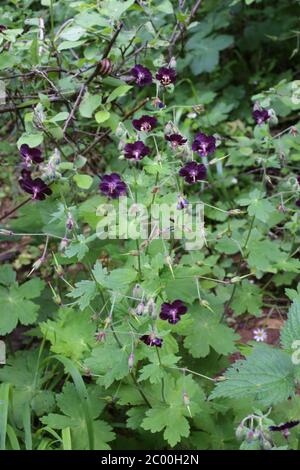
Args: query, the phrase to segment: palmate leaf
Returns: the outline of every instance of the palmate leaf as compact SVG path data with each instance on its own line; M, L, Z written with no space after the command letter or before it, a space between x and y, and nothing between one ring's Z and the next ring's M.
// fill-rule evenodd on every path
M37 278L34 278L19 286L16 282L7 287L0 287L0 303L3 307L0 316L0 334L5 335L11 332L17 325L19 321L24 325L33 324L37 318L39 306L30 300L36 298L41 294L41 292L44 288L44 282Z
M211 312L203 308L196 308L192 314L192 325L188 324L185 326L178 325L177 330L179 333L185 336L184 345L189 351L192 356L196 358L205 357L209 354L211 347L220 354L226 355L235 351L235 342L239 337L233 330L226 325L220 323L219 317Z
M159 403L155 406L146 412L146 416L141 425L142 429L149 430L153 433L165 430L163 434L165 440L173 447L184 437L188 437L190 433L190 427L188 417L190 414L193 416L201 411L201 404L203 404L205 397L203 391L196 383L191 376L180 377L177 381L169 377L165 382L165 403ZM185 392L189 398L190 403L189 410L183 401L183 392Z
M258 316L261 314L261 308L263 304L262 296L260 288L254 284L252 284L247 280L243 280L240 286L238 286L236 294L233 301L231 305L233 310L236 315L247 313Z
M67 294L67 297L78 299L76 302L81 310L83 310L87 307L88 307L91 301L96 297L97 293L97 289L96 284L94 281L88 280L83 280L76 283L74 288L71 292Z
M90 313L85 311L79 312L70 308L60 308L57 321L49 320L39 325L44 336L51 344L51 351L78 360L91 348L94 343L94 335L96 330L96 326L91 320Z
M210 396L210 399L225 397L239 399L237 398L251 397L266 406L273 405L294 395L295 390L294 381L294 366L289 355L285 352L264 344L256 346L252 354L245 360L238 361L226 372L224 381L218 383Z
M54 429L63 429L67 427L71 427L72 448L76 450L81 450L88 449L88 438L86 430L85 419L83 404L73 384L65 383L62 393L57 395L57 403L62 414L52 413L41 418L42 423L49 426ZM99 391L98 387L92 386L88 386L87 388L91 409L93 423L92 423L95 441L95 450L102 450L111 449L107 443L114 439L114 434L110 425L103 420L97 419L105 406L104 400L99 399Z

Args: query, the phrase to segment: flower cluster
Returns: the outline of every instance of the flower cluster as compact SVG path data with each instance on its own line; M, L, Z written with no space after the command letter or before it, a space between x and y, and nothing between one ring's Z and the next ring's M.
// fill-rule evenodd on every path
M42 152L38 147L32 148L26 144L22 144L20 148L20 154L22 161L23 170L21 172L21 176L19 179L19 184L22 189L26 192L32 195L32 200L44 200L46 197L51 195L52 191L48 185L40 178L33 178L29 169L35 164L39 164L43 162Z
M20 148L20 155L22 159L23 166L26 168L30 168L33 164L38 164L42 162L43 162L42 154L41 150L37 147L35 148L31 148L26 144L22 144Z
M140 64L136 64L131 70L131 74L134 79L136 84L140 87L151 85L153 81L152 75L150 70ZM170 67L161 67L158 71L155 76L157 80L161 85L165 87L171 84L174 84L176 80L176 72L174 68Z

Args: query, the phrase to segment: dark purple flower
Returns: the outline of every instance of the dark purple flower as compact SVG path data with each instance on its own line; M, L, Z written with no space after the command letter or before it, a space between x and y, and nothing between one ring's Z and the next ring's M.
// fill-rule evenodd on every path
M126 185L122 180L119 174L115 173L104 175L103 174L101 182L99 186L101 193L110 198L115 199L120 197L126 195L127 191L127 187Z
M256 122L256 124L260 125L269 120L270 119L270 115L268 110L264 108L262 108L254 107L252 114L253 117Z
M300 200L299 198L296 202L297 207L300 207Z
M32 199L37 200L44 200L46 197L46 195L51 195L52 191L48 185L40 178L32 179L31 175L29 171L24 169L21 173L21 178L19 179L19 183L22 189L28 193L32 195Z
M156 75L156 78L163 86L167 86L171 84L175 83L176 79L176 73L175 69L168 67L161 67L158 71Z
M131 74L134 76L136 84L141 87L152 84L152 75L149 69L139 64L136 64L131 70Z
M23 160L25 167L28 168L34 163L40 163L44 160L43 159L41 155L42 154L41 150L37 147L33 148L30 147L26 144L22 144L20 148L20 154Z
M203 133L198 133L195 138L192 145L192 149L193 151L198 153L201 157L205 157L212 153L216 150L216 141L215 137L211 136L208 136Z
M298 176L297 179L298 184L300 185L300 176Z
M192 184L200 180L201 180L205 179L206 175L206 170L205 165L201 164L199 164L194 161L192 161L187 163L186 162L185 166L180 169L179 174L180 176L184 177L185 181L190 184Z
M144 115L141 118L132 120L132 123L135 129L139 131L149 132L154 128L157 126L157 121L156 117Z
M172 148L176 149L179 145L180 146L184 145L187 141L188 140L181 135L176 133L172 133L174 134L167 135L166 134L165 139L171 143Z
M125 158L130 159L136 160L137 161L142 159L150 153L150 148L147 146L141 141L137 141L133 143L129 143L125 145L124 151Z
M1 33L7 29L7 27L5 25L1 24L0 25L0 33Z
M175 324L181 319L181 315L183 315L187 312L187 308L181 300L175 300L174 302L170 303L163 303L161 306L160 318L163 320L167 320L170 324Z
M157 337L153 334L148 334L150 335L144 335L140 337L140 340L144 342L146 345L151 346L161 347L163 342L163 339Z

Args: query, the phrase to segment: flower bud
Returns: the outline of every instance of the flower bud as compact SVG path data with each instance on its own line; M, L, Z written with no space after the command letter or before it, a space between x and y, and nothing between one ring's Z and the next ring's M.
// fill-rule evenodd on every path
M188 394L185 392L183 392L183 402L185 406L189 406L190 404L190 400Z
M145 308L145 304L142 302L140 302L137 306L135 310L136 315L141 316L144 312Z
M246 430L242 423L240 423L240 424L236 429L235 435L236 435L237 440L242 441L244 439L246 432Z
M104 342L106 337L106 333L104 331L100 331L95 334L95 338L97 342Z
M169 63L169 67L175 69L176 67L176 58L174 57L172 57Z
M72 215L69 211L68 213L66 222L66 226L67 230L71 231L74 227L75 223Z
M145 309L148 314L149 314L152 319L156 319L157 317L157 310L156 305L153 299L151 297L146 304L146 309Z
M35 271L40 268L43 263L45 259L43 256L38 259L38 260L34 262L31 270L28 274L27 277L28 277Z
M134 354L132 351L131 354L129 356L128 361L128 365L129 371L131 371L134 365Z
M59 251L63 251L62 252L67 248L69 244L69 240L65 237L61 240L59 247Z
M247 442L251 443L252 442L255 440L254 434L255 435L254 431L251 429L249 430L248 430L246 434L246 438Z
M143 289L141 288L140 284L136 284L133 289L132 292L132 296L136 298L141 298L143 293Z

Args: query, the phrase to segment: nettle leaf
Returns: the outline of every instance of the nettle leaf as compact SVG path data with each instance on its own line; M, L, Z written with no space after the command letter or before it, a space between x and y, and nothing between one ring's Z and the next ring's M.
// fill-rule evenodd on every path
M58 318L55 320L49 320L41 324L40 327L43 335L51 344L51 350L58 354L62 354L73 359L77 360L79 359L90 350L95 343L94 337L96 330L95 324L91 320L89 312L78 312L70 308L61 308L58 313Z
M225 380L218 383L210 396L210 399L225 397L238 399L238 398L250 397L266 406L270 406L287 399L295 394L294 375L294 366L292 363L290 355L285 352L264 344L255 346L251 355L245 360L240 360L233 364L225 374Z
M37 278L26 282L19 287L18 284L14 283L6 287L0 287L0 303L5 306L0 315L0 334L5 335L11 332L16 327L19 322L25 325L33 324L37 318L39 309L39 305L34 303L29 299L37 298L41 293L45 286L44 282ZM9 275L11 281L13 278L11 271L6 271Z
M235 351L235 342L239 337L233 330L226 325L221 323L219 317L211 312L199 307L199 309L195 309L192 314L192 324L188 324L183 326L178 325L178 332L185 336L184 345L189 351L192 356L196 358L205 357L209 354L211 347L220 354L226 355Z
M49 426L54 429L63 429L67 427L71 428L72 449L81 450L89 449L88 435L86 429L84 406L76 390L74 385L70 383L66 383L63 388L63 392L57 395L57 404L63 414L50 414L41 418L41 422L45 425ZM95 441L95 450L106 450L111 448L107 443L113 440L115 436L110 425L105 421L97 419L104 408L104 401L99 399L99 395L98 388L94 386L88 386L87 389L93 421L92 423Z
M67 294L67 297L78 299L76 302L81 310L83 310L87 307L88 307L91 301L96 297L97 293L97 287L95 282L93 281L87 280L83 280L76 283L74 288L71 292Z
M201 406L204 402L205 398L203 391L196 383L190 375L185 377L181 377L176 381L169 377L165 382L165 395L166 403L162 403L155 406L146 412L146 416L142 422L141 427L146 430L150 430L152 433L164 431L163 435L165 440L173 447L184 437L188 437L190 433L190 426L187 417L191 415L193 416L201 411ZM190 404L188 409L183 400L183 392L188 396Z
M290 288L285 289L285 293L291 301L298 301L300 304L300 282L297 287L297 290L293 289L288 289Z
M294 349L293 345L296 345L299 350L300 344L300 300L295 300L289 309L288 313L288 317L281 331L280 339L283 347L290 352Z
M247 313L258 316L261 315L261 308L263 304L263 300L261 291L259 287L254 284L252 284L247 280L243 280L240 286L238 286L233 300L231 306L237 316L244 313Z

